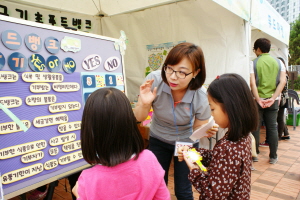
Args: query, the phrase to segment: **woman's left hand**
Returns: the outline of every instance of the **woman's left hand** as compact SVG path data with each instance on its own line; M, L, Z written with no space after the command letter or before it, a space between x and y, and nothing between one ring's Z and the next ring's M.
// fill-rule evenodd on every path
M205 137L211 137L215 135L216 135L217 131L218 133L219 125L218 124L214 124L214 126L212 128L208 129L206 133L207 133L207 136Z

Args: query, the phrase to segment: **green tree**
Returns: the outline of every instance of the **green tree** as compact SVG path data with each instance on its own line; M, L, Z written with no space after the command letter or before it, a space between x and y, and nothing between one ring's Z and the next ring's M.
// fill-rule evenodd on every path
M291 56L289 61L289 65L300 65L300 14L297 20L296 20L292 23L291 24L290 38L289 45L289 52L290 56Z

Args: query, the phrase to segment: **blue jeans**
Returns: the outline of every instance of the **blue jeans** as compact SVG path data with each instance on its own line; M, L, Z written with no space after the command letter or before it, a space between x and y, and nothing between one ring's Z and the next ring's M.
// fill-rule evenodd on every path
M278 104L278 100L276 100L272 106L267 108L263 108L258 104L257 104L259 112L259 122L257 130L252 133L255 138L256 142L256 150L258 154L259 152L260 130L260 127L262 123L263 120L264 122L266 127L266 131L268 134L267 138L269 146L270 151L269 156L271 158L277 158L278 138L277 124Z
M178 200L194 200L193 195L191 182L188 179L188 175L190 171L185 162L185 161L180 162L178 161L178 157L174 157L174 186L175 194ZM164 179L166 183L167 186L168 183L168 173L172 158L173 158L174 153L175 149L175 145L172 145L161 141L155 138L151 137L150 136L149 143L149 150L150 150L154 153L162 167L165 171L165 174ZM198 143L194 145L195 146L199 145L198 144Z

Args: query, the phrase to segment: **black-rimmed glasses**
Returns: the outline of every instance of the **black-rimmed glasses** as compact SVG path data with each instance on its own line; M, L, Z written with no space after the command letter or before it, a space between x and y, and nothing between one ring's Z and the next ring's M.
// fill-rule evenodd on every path
M174 73L175 71L175 74L178 78L183 79L187 78L185 77L187 76L191 74L192 74L192 72L188 73L187 73L180 71L176 71L172 69L172 68L168 66L164 66L164 70L166 74L170 74L170 75Z

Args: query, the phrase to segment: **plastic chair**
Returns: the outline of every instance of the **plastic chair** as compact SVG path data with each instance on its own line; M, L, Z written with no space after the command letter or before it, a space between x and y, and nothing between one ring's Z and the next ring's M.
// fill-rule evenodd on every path
M297 129L296 128L296 122L297 116L300 112L300 107L295 107L294 105L294 101L296 101L297 105L300 105L300 102L299 97L296 91L292 90L293 89L288 89L288 97L289 95L288 104L288 113L293 115L293 130Z

